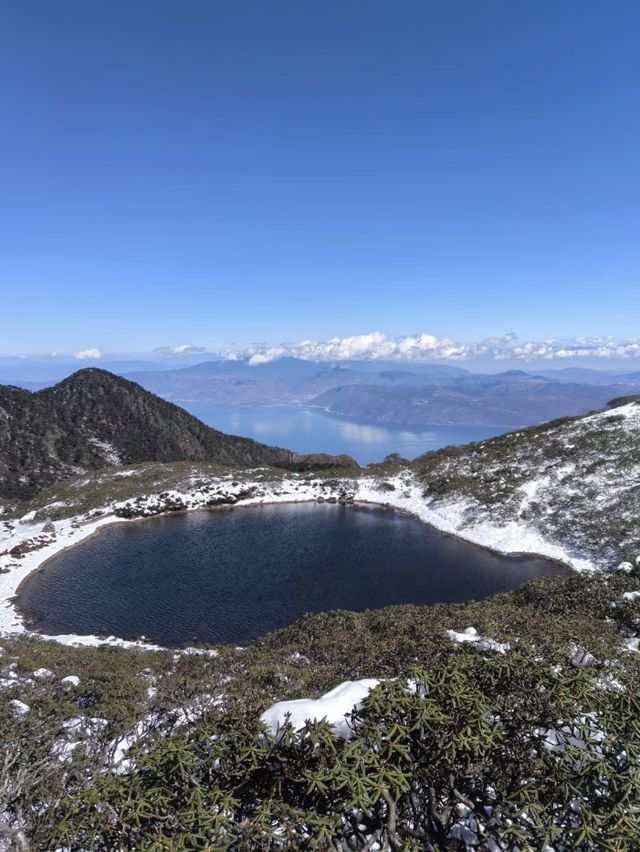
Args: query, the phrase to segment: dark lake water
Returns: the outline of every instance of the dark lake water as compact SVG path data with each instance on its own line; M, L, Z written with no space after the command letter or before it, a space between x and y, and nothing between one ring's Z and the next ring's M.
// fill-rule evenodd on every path
M531 578L567 572L555 563L536 557L502 557L442 533L400 514L371 509L312 504L289 504L203 511L108 527L88 542L55 558L41 571L28 578L19 590L18 606L33 622L34 627L47 633L112 634L126 638L142 634L162 645L176 646L198 640L211 643L246 643L273 629L288 625L305 613L341 609L360 610L404 603L426 604L477 599L515 588Z
M209 425L221 431L250 438L265 443L284 447L299 453L323 452L331 454L349 454L361 465L381 461L388 453L397 453L406 458L413 459L425 452L447 446L479 441L508 431L505 427L433 426L405 426L374 424L333 415L320 409L285 406L261 407L237 407L226 405L196 402L180 401L179 405Z

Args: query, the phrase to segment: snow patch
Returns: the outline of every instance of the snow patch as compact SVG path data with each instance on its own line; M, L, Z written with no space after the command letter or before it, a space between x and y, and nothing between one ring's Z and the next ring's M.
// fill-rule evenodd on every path
M34 678L43 679L52 678L55 676L53 672L45 668L39 668L32 672Z
M99 450L100 450L106 463L110 465L121 465L122 461L121 457L114 445L109 442L101 440L95 437L91 437L87 441Z
M479 635L476 629L472 627L468 627L464 631L460 632L451 629L447 630L447 634L452 642L456 644L473 643L476 648L480 651L491 651L502 654L506 654L511 648L510 643L500 643L487 637Z
M351 735L350 718L352 713L361 706L363 699L381 682L377 679L370 678L354 681L345 681L318 699L302 699L279 702L267 709L260 718L274 737L278 737L285 725L290 724L295 731L302 729L307 722L326 720L337 737L348 739Z

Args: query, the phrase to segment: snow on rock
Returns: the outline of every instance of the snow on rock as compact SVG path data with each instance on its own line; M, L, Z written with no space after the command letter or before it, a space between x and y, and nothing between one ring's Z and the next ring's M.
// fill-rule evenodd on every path
M584 667L596 665L598 661L595 656L582 646L573 646L570 660L572 665L576 667Z
M640 652L640 637L633 637L624 639L624 643L626 650L636 652Z
M75 675L70 675L61 679L60 683L76 687L80 682L80 678Z
M288 723L296 730L303 728L307 721L316 721L327 720L336 736L347 739L351 736L350 717L354 710L359 708L367 694L381 682L376 679L368 678L355 681L345 681L318 699L302 699L279 702L267 709L260 718L270 731L272 735L277 737L282 728Z
M486 637L479 635L476 629L472 627L468 627L464 631L460 632L451 629L447 630L447 634L454 644L473 643L476 648L481 651L493 651L502 654L507 653L511 648L510 643L501 643Z
M14 715L18 716L23 715L30 712L30 706L21 701L17 699L12 699L10 703L13 709Z
M18 681L17 675L11 672L5 675L0 676L0 690L8 689L12 688L17 685Z
M454 824L449 834L450 838L464 842L467 849L472 848L480 844L480 840L479 835L481 831L481 827L473 811L464 804L459 803L457 809L460 819L458 823Z
M621 605L627 600L631 601L640 598L640 591L632 591L623 593L621 600L613 601L611 604L612 607L616 607Z
M472 627L467 627L463 632L457 632L451 629L446 631L453 644L460 644L466 642L476 642L480 638L477 633L476 629Z
M34 678L41 679L52 678L55 676L53 672L48 669L42 667L37 669L32 673Z

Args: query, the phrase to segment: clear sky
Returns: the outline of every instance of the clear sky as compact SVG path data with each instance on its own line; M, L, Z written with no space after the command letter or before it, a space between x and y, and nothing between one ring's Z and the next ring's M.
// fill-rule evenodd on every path
M640 5L632 0L398 0L91 0L21 0L2 4L0 15L0 354L96 349L131 352L190 343L212 350L258 342L321 340L378 331L392 337L423 333L469 341L513 331L523 340L596 335L624 338L640 334Z

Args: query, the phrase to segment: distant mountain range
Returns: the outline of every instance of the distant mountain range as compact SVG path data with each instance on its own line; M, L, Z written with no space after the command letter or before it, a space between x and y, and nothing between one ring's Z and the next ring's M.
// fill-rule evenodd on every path
M246 361L212 361L177 370L128 373L129 377L161 396L177 401L195 401L241 405L295 405L313 403L316 397L337 387L367 384L386 385L423 383L427 375L430 381L446 381L466 375L466 371L456 367L419 367L412 370L396 363L344 362L337 364L323 364L286 357L267 363L253 366Z
M282 359L251 367L247 361L210 361L186 368L151 372L134 372L127 375L156 394L176 402L203 402L233 405L299 405L320 407L330 412L377 423L412 425L502 426L506 429L539 423L553 418L579 414L603 407L610 398L639 392L640 372L623 374L573 369L532 374L519 369L493 374L476 374L454 366L390 362L342 362L338 364L322 364L290 358Z
M332 466L357 466L350 457L314 456L299 456L285 449L268 446L246 438L227 435L209 427L179 407L156 396L133 382L99 369L86 369L77 372L53 387L34 392L10 386L0 386L0 497L25 498L57 481L108 466L150 461L207 461L244 468L262 465L286 467L298 470Z
M489 376L470 375L444 383L414 385L400 384L395 386L367 385L338 387L316 397L311 404L351 417L361 418L380 423L404 424L417 426L461 424L472 426L502 426L506 429L541 423L554 418L579 414L602 408L611 397L631 393L639 387L631 384L592 385L573 382L561 382L516 371Z
M348 361L321 363L285 357L267 363L253 365L247 360L213 360L167 369L157 362L121 361L109 364L110 371L136 382L149 391L178 404L193 402L259 407L273 405L318 407L333 413L374 423L421 426L495 426L507 429L540 423L553 418L580 414L603 407L610 398L640 392L640 372L602 371L578 367L532 372L518 370L481 374L446 364L402 363L395 361ZM28 367L21 373L17 358L6 364L0 358L0 380L35 391L50 386L61 367L44 364Z

